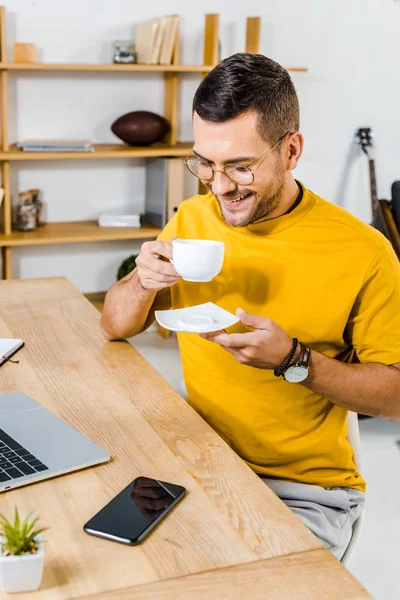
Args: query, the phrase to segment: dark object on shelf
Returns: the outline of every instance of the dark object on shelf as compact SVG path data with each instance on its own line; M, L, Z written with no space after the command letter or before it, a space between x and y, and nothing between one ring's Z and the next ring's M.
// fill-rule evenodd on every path
M136 146L147 146L163 139L171 128L170 124L164 117L148 111L134 111L121 116L112 124L111 129L114 134L123 141L128 144Z
M120 266L118 270L117 276L117 280L121 279L131 272L136 266L136 261L137 255L132 255L123 261Z

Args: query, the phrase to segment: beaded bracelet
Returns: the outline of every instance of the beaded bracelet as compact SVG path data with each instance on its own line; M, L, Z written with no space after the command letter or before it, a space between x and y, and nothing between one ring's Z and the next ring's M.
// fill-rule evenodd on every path
M274 375L277 377L281 376L286 370L289 366L295 354L297 347L298 343L298 339L297 338L293 338L293 343L292 348L288 356L280 368L274 370Z

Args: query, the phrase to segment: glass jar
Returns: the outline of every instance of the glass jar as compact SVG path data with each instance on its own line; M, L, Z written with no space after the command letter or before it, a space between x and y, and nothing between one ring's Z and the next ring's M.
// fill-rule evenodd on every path
M37 208L35 204L32 199L32 195L30 191L28 192L23 192L18 194L18 203L16 207L15 222L14 228L21 231L32 231L36 229L37 225Z
M33 189L28 191L31 193L32 201L36 207L36 215L37 223L36 223L38 227L42 226L46 224L44 213L44 204L42 200L42 193L40 189Z
M137 62L137 55L136 51L135 44L130 41L115 41L113 44L113 62L116 64L132 64Z

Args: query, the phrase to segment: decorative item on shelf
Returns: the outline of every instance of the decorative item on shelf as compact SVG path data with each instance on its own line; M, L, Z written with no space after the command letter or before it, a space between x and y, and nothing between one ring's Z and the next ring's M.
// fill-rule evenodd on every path
M17 508L15 508L14 524L0 513L0 583L4 592L23 592L37 590L40 585L43 573L44 555L42 533L48 528L36 528L38 518L31 519L30 514L22 522L19 516Z
M44 213L44 208L45 210L44 204L42 200L42 191L39 189L33 189L28 191L31 193L33 203L36 207L36 224L38 228L46 224Z
M132 255L126 259L122 262L118 269L117 276L117 280L120 280L132 271L136 266L136 259L139 255Z
M138 214L113 214L101 213L98 218L98 225L101 227L128 227L141 228L141 216Z
M15 212L15 221L14 228L20 231L34 231L37 227L37 205L33 200L31 190L26 192L22 192L18 194L18 203Z
M16 63L36 63L37 61L36 45L31 43L13 43L13 61Z
M136 48L134 43L130 41L115 41L113 44L114 51L113 52L113 62L116 64L133 64L137 62L137 57Z
M94 147L90 141L84 140L26 140L19 142L15 145L23 151L32 152L94 152Z
M135 146L145 146L150 145L163 139L170 131L171 127L169 122L163 117L157 114L147 111L134 111L123 115L114 122L111 127L112 132L119 138L127 144Z

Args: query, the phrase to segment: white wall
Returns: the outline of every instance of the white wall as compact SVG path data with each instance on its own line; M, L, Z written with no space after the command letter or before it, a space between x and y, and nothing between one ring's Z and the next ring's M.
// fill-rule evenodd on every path
M367 161L353 142L353 134L358 127L371 126L376 132L378 195L388 198L391 183L400 176L398 143L400 87L398 74L400 3L393 0L207 0L192 2L179 0L136 2L129 0L71 0L64 2L53 0L6 0L9 55L13 41L37 43L43 62L109 62L112 40L132 38L136 22L168 12L181 14L182 63L202 63L204 13L220 12L222 56L244 50L245 16L261 15L262 19L261 51L286 66L308 66L308 74L293 74L301 105L302 130L306 139L305 151L297 175L307 186L326 198L343 206L367 222L370 218ZM26 138L89 138L95 142L118 141L108 129L115 118L127 111L145 109L163 113L163 77L156 74L65 74L39 73L10 75L10 141ZM43 188L50 221L96 218L98 212L115 207L141 211L144 199L144 161L64 161L14 164L12 168L13 193L36 187ZM119 262L139 247L137 242L110 242L106 243L43 247L13 250L14 276L27 277L66 275L84 292L104 290L113 282ZM181 140L191 139L190 106L199 78L193 75L184 75L181 96Z

